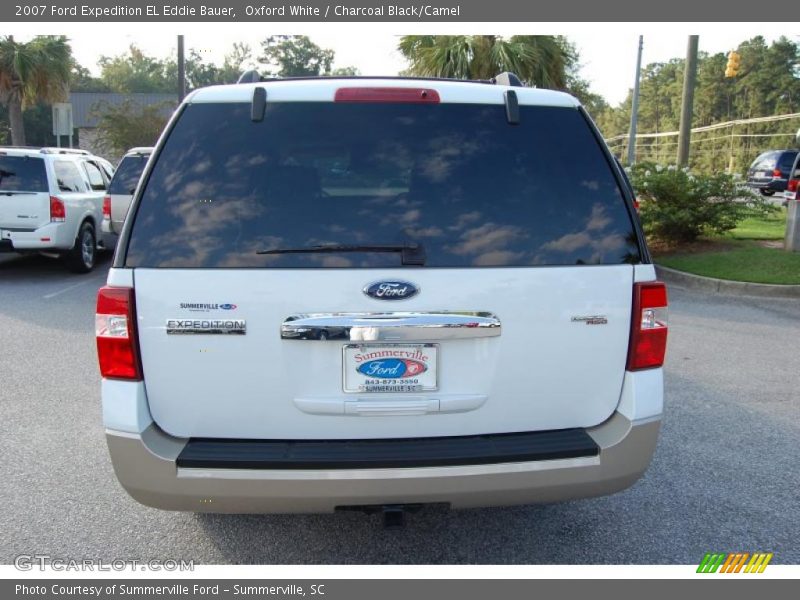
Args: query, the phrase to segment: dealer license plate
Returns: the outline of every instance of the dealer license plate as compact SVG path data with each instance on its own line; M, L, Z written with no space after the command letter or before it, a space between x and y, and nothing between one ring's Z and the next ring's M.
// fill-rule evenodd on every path
M395 393L411 393L437 390L438 344L352 344L343 346L343 388L345 392L368 393L372 392Z

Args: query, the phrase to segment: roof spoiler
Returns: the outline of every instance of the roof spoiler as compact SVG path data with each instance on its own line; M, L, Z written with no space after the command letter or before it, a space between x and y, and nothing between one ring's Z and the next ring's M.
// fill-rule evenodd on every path
M400 80L416 80L437 81L435 80L454 82L475 83L492 84L516 87L524 87L524 85L518 76L511 72L503 72L489 80L469 80L446 78L440 78L385 76L352 76L336 77L336 79L361 80L379 79ZM275 77L265 78L260 75L257 70L251 69L242 73L237 82L239 84L246 84L272 81L291 80L315 80L330 79L330 76L321 76L291 77L285 78Z

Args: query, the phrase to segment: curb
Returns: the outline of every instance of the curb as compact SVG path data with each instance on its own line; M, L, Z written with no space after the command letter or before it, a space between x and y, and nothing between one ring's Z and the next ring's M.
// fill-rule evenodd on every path
M800 298L800 285L779 285L732 281L705 277L657 265L655 267L659 278L666 283L676 285L688 289L713 293L772 298Z

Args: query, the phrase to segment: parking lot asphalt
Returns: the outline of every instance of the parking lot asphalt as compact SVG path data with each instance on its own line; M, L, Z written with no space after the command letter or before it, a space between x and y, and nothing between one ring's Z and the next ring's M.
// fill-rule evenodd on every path
M774 551L773 564L800 564L800 452L800 302L788 300L714 296L674 288L670 289L670 336L666 372L666 415L653 465L632 489L608 497L547 505L453 511L431 507L409 517L406 529L383 530L377 517L358 514L296 515L207 515L165 512L138 505L117 485L107 453L103 433L93 331L94 298L110 264L107 256L94 273L81 276L68 274L58 262L43 257L7 258L0 260L0 450L1 458L0 563L11 563L17 554L41 554L74 559L192 559L201 564L300 563L368 564L423 563L697 564L706 552Z

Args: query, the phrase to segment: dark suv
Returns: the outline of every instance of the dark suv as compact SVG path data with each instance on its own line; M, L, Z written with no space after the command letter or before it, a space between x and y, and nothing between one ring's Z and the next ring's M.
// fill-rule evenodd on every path
M758 189L764 196L770 196L777 192L782 192L786 190L789 173L793 163L798 154L798 150L776 150L765 152L758 156L751 165L747 174L747 185Z

